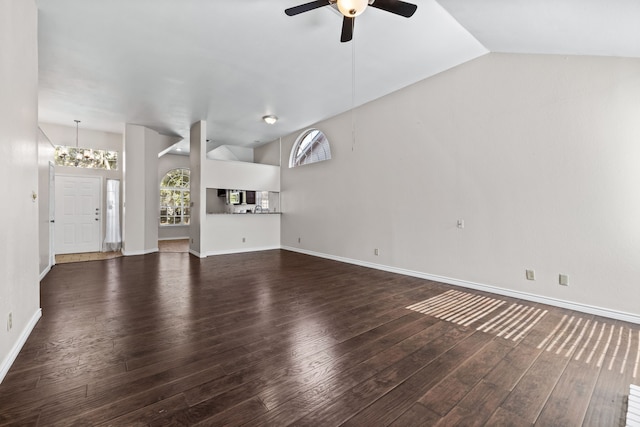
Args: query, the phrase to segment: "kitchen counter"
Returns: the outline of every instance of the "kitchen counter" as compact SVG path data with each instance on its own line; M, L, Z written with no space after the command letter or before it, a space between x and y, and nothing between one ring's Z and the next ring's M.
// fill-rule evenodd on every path
M281 212L268 212L254 213L250 212L242 213L222 213L208 212L207 215L253 215L257 216L264 215L280 215L283 213Z

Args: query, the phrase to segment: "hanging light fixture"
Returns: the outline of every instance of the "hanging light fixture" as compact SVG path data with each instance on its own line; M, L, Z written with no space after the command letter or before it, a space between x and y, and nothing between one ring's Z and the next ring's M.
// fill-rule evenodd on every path
M83 160L82 159L82 154L79 149L79 137L78 139L79 131L79 125L80 121L78 120L74 120L74 121L76 124L76 153L75 157L77 161Z
M80 121L78 120L74 120L74 121L76 124L76 149L78 149L79 145L78 146L79 137L78 139L79 133L79 125Z
M337 0L337 6L340 12L346 17L352 18L357 16L361 14L365 10L368 5L368 0Z
M89 148L81 148L79 141L79 128L80 120L74 120L76 127L76 136L75 145L71 142L66 142L66 146L56 146L55 151L55 159L56 165L74 167L94 169L103 169L108 170L117 169L117 164L118 152L109 150Z

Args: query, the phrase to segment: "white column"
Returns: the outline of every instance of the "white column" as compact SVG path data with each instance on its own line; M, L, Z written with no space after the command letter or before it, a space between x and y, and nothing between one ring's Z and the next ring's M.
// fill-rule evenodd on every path
M127 124L124 137L124 145L123 198L124 202L123 213L123 255L140 255L158 251L159 184L157 179L158 145L159 134L143 126Z
M206 221L206 189L202 184L203 164L206 160L206 121L200 121L192 124L190 135L190 178L191 210L190 237L190 252L199 257L206 257L202 247L202 238L203 222Z

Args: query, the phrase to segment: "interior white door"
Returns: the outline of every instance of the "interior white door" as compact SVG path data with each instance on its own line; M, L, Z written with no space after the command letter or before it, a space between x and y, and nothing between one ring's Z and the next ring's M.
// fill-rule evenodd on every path
M101 177L82 177L57 175L55 181L56 192L55 225L55 254L61 254L91 252L100 252L101 208Z
M55 168L53 162L49 162L49 231L49 266L52 267L55 263L55 189Z

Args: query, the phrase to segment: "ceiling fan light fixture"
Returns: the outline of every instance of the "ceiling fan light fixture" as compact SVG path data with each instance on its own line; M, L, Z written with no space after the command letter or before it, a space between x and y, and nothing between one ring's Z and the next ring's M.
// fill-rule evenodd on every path
M346 17L352 18L357 16L361 14L365 10L368 5L368 0L337 0L337 6L340 12Z
M262 119L263 121L268 124L271 125L275 124L278 120L278 117L274 115L266 115L262 117Z

